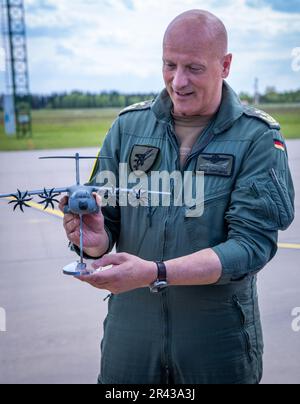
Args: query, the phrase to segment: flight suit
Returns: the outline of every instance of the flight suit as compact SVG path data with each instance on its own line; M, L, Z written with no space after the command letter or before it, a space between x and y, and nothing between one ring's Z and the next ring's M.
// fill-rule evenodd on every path
M266 113L242 104L232 89L224 81L222 103L214 119L198 140L182 171L204 172L204 214L200 217L189 216L190 206L131 207L103 207L106 230L110 240L110 250L116 245L117 252L125 252L150 261L164 261L188 255L212 247L222 263L223 273L217 285L170 287L159 294L152 294L147 287L126 293L111 296L108 303L108 313L104 326L100 384L152 384L167 383L184 384L255 384L260 382L262 375L263 340L256 287L257 274L277 253L278 230L284 230L292 223L294 216L294 189L289 168L285 142L278 123ZM179 147L177 142L171 113L172 103L165 89L156 100L135 105L122 111L107 135L100 154L112 156L113 160L98 160L90 181L92 185L100 185L97 178L100 171L109 170L118 175L119 163L127 163L129 172L143 171L150 175L152 171L180 171ZM151 151L151 157L146 160L140 157Z

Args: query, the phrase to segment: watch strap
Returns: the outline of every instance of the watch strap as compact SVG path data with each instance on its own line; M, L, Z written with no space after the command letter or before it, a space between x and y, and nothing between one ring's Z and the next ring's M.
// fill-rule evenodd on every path
M157 264L158 272L157 280L160 282L167 282L167 273L166 264L165 266L164 262L159 261L155 263Z

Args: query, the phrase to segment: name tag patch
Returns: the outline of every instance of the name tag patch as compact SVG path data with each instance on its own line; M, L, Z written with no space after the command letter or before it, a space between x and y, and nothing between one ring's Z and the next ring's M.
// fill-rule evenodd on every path
M201 154L198 158L196 169L196 171L201 171L205 173L205 175L213 175L218 176L231 177L233 173L234 169L235 158L233 155L223 154Z

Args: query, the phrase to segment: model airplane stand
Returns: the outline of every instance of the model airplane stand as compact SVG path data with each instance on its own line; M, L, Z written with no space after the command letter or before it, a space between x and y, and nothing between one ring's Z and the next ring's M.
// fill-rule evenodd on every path
M63 273L66 275L78 277L77 276L91 275L93 273L87 270L87 266L85 263L81 263L77 261L68 265L63 268Z

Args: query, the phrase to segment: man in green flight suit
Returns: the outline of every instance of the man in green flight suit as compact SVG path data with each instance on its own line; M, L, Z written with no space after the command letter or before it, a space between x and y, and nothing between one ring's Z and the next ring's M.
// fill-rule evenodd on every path
M129 172L138 177L142 171L150 177L153 171L193 173L193 181L199 172L204 173L204 210L202 215L193 215L193 208L184 205L156 206L104 206L99 214L84 217L85 255L95 259L95 268L111 266L111 268L79 279L99 289L109 290L112 294L109 301L102 345L102 360L99 384L258 384L262 376L263 342L256 285L257 274L277 253L278 230L284 230L292 223L294 215L294 193L285 143L278 123L264 112L243 105L225 80L229 75L232 59L227 49L227 32L222 22L208 11L192 10L178 16L168 27L163 41L163 72L166 88L155 100L132 106L122 112L107 135L101 153L115 158L97 162L91 180L92 184L99 184L99 174L105 170L113 173L118 178L119 164L127 164ZM79 242L79 219L72 215L65 215L64 224L69 239L76 251ZM116 244L117 254L107 255ZM174 201L174 189L171 188L171 201ZM61 207L67 202L63 198Z

